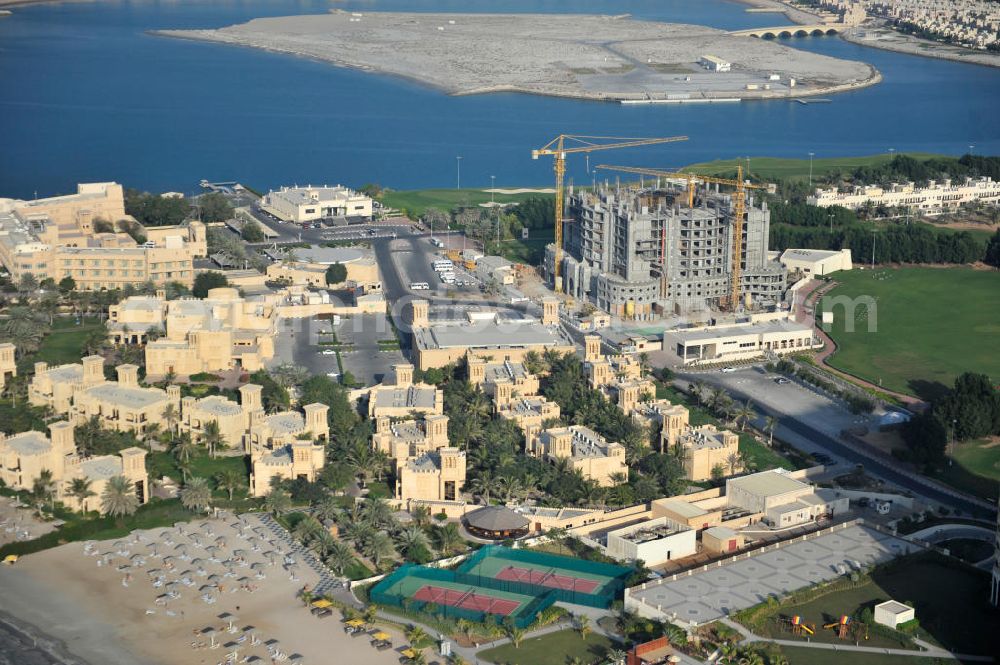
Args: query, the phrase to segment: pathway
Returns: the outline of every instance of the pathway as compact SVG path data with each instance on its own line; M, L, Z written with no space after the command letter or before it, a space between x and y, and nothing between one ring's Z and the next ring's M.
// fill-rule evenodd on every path
M797 640L775 639L760 636L751 632L744 626L728 618L722 618L721 622L740 633L742 637L741 642L747 644L759 642L774 643L783 646L802 648L811 648L837 651L858 652L882 655L897 655L915 658L935 658L958 659L964 662L974 661L979 662L993 662L992 656L985 656L954 653L921 640L914 640L921 649L920 651L896 648L868 647L849 644L841 644L823 643Z
M297 555L309 567L319 575L319 581L311 591L316 596L331 593L342 586L341 581L334 577L331 572L315 555L312 551L306 548L299 542L279 523L268 513L259 513L255 515L263 526L268 529L287 547L289 551Z

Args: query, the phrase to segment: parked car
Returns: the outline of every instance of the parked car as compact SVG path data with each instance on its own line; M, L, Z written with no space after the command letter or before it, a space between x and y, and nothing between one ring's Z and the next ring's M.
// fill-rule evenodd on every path
M775 379L775 383L779 385L784 385L789 383L790 382L788 378L783 377L779 377Z
M721 368L721 372L725 373L729 373L734 372L736 371L734 367L729 366Z

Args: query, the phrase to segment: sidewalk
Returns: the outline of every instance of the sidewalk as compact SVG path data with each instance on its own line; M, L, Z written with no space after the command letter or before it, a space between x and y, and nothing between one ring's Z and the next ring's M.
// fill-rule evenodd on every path
M756 643L772 643L780 645L801 648L811 648L836 651L868 653L882 655L896 655L917 658L935 658L958 659L964 662L972 661L981 662L993 662L993 657L985 656L953 653L947 650L916 639L914 641L921 649L920 651L907 649L858 646L850 644L837 644L813 642L806 642L799 640L775 639L758 636L740 624L728 618L719 620L727 626L737 631L742 637L741 643L749 644Z

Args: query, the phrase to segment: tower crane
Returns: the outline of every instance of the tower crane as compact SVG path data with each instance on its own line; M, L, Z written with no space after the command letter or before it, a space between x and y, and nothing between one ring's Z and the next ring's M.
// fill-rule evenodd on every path
M686 136L659 138L638 138L595 136L561 134L538 149L532 150L532 159L537 159L541 156L553 156L556 186L555 199L555 239L554 284L556 292L562 292L560 256L562 250L563 230L565 158L567 154L580 153L588 153L600 150L634 147L688 140Z
M734 205L733 247L731 267L731 282L728 296L723 304L730 311L735 312L739 304L741 291L743 236L746 189L770 189L768 184L752 184L742 179L742 165L737 165L737 176L736 180L679 172L637 167L598 165L595 169L602 169L660 177L686 180L688 184L688 208L693 207L696 181L736 186ZM661 251L661 296L665 288L666 273L665 258L665 246ZM663 233L663 245L667 235Z

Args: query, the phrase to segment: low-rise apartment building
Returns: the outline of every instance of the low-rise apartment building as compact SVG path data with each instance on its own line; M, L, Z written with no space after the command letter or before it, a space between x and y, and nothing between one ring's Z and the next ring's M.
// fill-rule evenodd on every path
M144 229L125 213L122 185L111 183L79 184L77 194L27 201L0 199L0 261L16 281L29 273L39 280L50 278L57 281L71 276L80 290L109 290L152 283L160 285L175 282L190 286L195 276L193 259L205 256L207 243L205 225L194 220L184 226ZM122 220L147 237L142 245L116 226Z
M407 460L400 468L398 473L396 498L404 502L414 500L454 502L460 498L460 491L466 480L466 453L455 447L443 447Z
M387 374L381 384L353 393L354 397L367 396L369 418L376 419L383 417L398 418L409 417L413 414L444 414L444 401L443 390L429 384L413 383L414 367L408 363L400 363L393 366L392 376Z
M85 511L102 510L102 495L109 479L120 475L132 482L140 505L149 499L149 486L145 463L146 450L136 447L125 448L115 455L85 456L79 454L74 439L74 426L71 422L61 421L49 425L49 436L35 430L9 436L0 432L0 479L7 488L29 492L43 471L49 471L54 482L55 498L73 510ZM81 499L69 492L73 479L89 480L89 489L94 495Z
M483 358L473 355L469 355L466 360L468 371L468 379L471 384L478 387L487 395L493 398L496 393L496 386L501 383L509 384L512 388L511 392L512 396L528 396L537 394L540 387L539 377L527 371L523 363L505 360L501 362L491 362Z
M963 205L977 203L985 205L1000 205L1000 183L988 177L967 178L960 182L947 179L940 181L930 180L926 187L918 187L912 182L891 184L888 188L876 185L858 186L842 192L835 188L818 188L807 199L807 204L822 207L839 206L851 209L856 209L869 205L906 208L927 213L942 212L955 209Z

